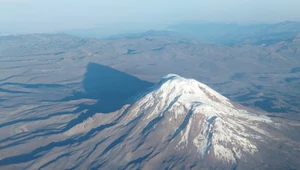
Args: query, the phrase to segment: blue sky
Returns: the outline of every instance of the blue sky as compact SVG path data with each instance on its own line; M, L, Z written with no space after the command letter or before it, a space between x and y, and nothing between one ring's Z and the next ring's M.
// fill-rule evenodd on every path
M149 26L188 20L194 20L218 22L250 23L273 22L278 22L287 20L300 21L300 0L146 0L61 0L0 0L0 32L42 32L81 28L88 28L96 26L125 23L143 24Z

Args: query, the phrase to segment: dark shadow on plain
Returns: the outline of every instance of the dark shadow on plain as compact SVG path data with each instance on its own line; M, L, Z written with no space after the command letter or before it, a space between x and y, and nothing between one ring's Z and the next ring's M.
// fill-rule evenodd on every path
M135 96L146 90L153 85L152 83L145 81L139 79L135 77L125 73L106 66L94 63L89 63L87 67L87 71L84 78L83 82L83 86L85 91L84 93L75 93L72 99L86 98L99 100L93 109L97 109L95 111L102 113L109 113L121 109L125 104L129 104L130 99ZM71 98L67 98L63 100L67 100Z

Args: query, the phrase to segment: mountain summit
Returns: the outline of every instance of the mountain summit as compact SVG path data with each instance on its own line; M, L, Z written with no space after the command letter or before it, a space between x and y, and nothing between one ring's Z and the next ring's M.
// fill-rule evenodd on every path
M164 149L169 151L161 154L171 153L175 154L181 151L185 153L189 153L199 160L212 160L226 164L237 164L240 159L243 159L258 152L257 140L263 141L263 138L269 134L259 126L273 123L270 119L264 116L260 116L241 109L236 108L227 98L221 95L209 87L192 79L186 79L177 75L171 74L166 76L157 84L152 88L148 94L144 96L131 107L130 112L126 117L126 120L131 120L125 125L129 125L138 119L139 129L134 133L141 135L136 140L144 139L139 145L147 143L153 138L160 139L162 144L169 143Z

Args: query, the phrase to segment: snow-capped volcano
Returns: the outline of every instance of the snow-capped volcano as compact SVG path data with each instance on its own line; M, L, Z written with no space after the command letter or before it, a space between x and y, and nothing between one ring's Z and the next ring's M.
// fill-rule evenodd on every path
M154 132L169 130L159 137L174 144L176 150L188 148L192 151L197 151L200 160L206 157L213 157L224 163L236 163L237 159L241 159L244 155L253 154L259 150L253 140L263 140L263 136L268 136L268 133L258 127L260 124L273 123L270 119L263 116L259 116L237 108L225 97L221 95L209 87L192 79L186 79L177 75L171 74L166 76L157 84L151 90L151 92L144 96L133 105L127 119L132 121L139 118L139 122L147 126L138 133L149 131Z

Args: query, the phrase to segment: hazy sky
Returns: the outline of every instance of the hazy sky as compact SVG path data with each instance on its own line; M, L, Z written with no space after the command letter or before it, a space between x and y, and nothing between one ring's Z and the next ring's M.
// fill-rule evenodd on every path
M78 28L87 28L105 24L120 23L136 23L152 25L163 23L169 23L178 21L191 20L231 22L243 23L264 22L276 22L288 20L300 21L300 0L105 0L15 0L0 0L0 32L39 32L60 30Z

